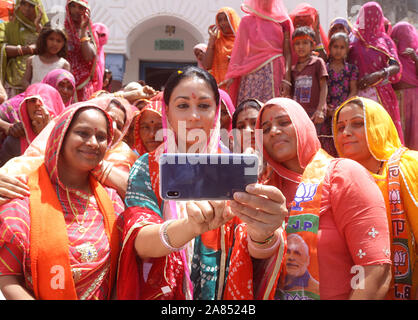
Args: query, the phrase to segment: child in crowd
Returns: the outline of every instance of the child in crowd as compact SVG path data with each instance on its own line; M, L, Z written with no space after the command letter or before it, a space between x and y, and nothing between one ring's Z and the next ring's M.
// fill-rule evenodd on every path
M322 125L325 119L327 107L326 102L328 90L327 82L328 74L325 63L322 58L317 57L312 53L315 47L315 32L309 27L304 26L296 29L293 34L292 39L293 47L298 59L296 65L292 67L292 75L293 99L303 106L309 116L316 126L319 135L322 129Z
M351 64L346 61L348 55L349 45L349 38L347 34L342 32L338 32L331 37L330 44L330 57L326 65L329 76L328 81L328 95L327 99L328 109L328 114L332 117L336 108L349 98L357 95L358 90L357 85L358 75L359 77L357 66Z
M41 32L38 38L37 45L38 55L35 55L28 58L27 63L27 67L22 83L25 89L31 84L42 82L45 76L51 71L57 69L64 69L70 71L70 64L65 58L67 54L67 37L64 31L58 28L44 27Z
M357 95L357 82L359 74L356 65L350 64L346 61L349 49L349 38L347 34L343 32L339 32L332 35L329 46L330 50L330 56L326 65L329 76L328 81L328 89L327 104L328 108L323 130L325 132L324 143L323 147L327 152L336 157L337 155L332 136L331 122L336 108L349 98Z

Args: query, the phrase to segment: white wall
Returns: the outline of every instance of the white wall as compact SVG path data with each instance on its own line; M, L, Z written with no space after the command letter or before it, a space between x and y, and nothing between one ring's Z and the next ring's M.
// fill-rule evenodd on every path
M123 54L127 57L126 71L124 83L138 79L140 59L148 59L166 61L189 61L194 59L192 48L197 42L208 42L207 28L214 23L216 14L219 8L226 6L233 7L241 17L244 13L240 10L241 0L99 0L89 0L92 11L92 22L104 22L110 29L109 41L105 48L106 53ZM347 0L283 0L290 14L299 2L307 2L319 10L322 25L326 31L330 22L335 17L340 16L347 17ZM185 40L185 52L154 52L154 39L170 38L163 32L166 24L176 25L176 34L171 37ZM44 5L47 12L65 9L66 0L43 0Z
M214 18L218 9L224 6L228 6L234 8L239 15L243 15L240 9L241 0L126 0L90 0L89 2L92 9L92 22L104 22L110 28L110 35L108 44L105 48L107 53L120 53L125 54L129 50L127 38L144 22L151 17L157 17L161 15L173 16L186 21L195 29L196 29L203 40L207 41L208 37L207 30L209 25L214 23ZM321 19L324 29L328 29L329 22L335 17L340 16L346 17L347 13L347 0L283 0L289 12L293 10L298 3L305 2L309 3L319 10ZM66 0L42 0L47 12L61 10L65 10L65 6ZM194 38L199 38L196 34ZM160 23L165 24L164 20Z
M194 61L193 47L198 41L186 30L176 27L175 34L170 37L165 32L165 24L147 30L138 37L131 45L129 54L130 58L126 62L126 70L123 84L138 80L139 72L139 60L158 61L187 62ZM154 39L180 39L184 40L184 51L154 51Z
M192 50L193 46L201 41L208 42L208 35L207 30L210 24L214 23L216 14L219 9L224 6L229 6L235 9L240 16L245 15L240 9L241 0L195 0L195 3L199 2L200 6L199 10L205 10L207 13L204 21L199 25L197 30L192 24L193 19L190 17L190 25L179 20L181 19L168 19L165 17L158 18L158 15L135 27L131 32L127 40L128 44L127 60L125 77L123 83L138 80L139 68L139 60L170 61L194 61L194 56ZM312 0L307 2L319 10L321 22L325 30L328 30L328 26L331 20L338 16L346 17L347 8L346 5L346 0ZM172 24L177 26L176 33L172 38L183 39L185 43L185 48L184 52L180 51L154 51L154 39L170 38L164 31L165 24ZM290 13L300 1L284 0L285 5ZM189 9L181 11L187 16L192 16L193 12L187 12ZM143 26L148 24L155 27L148 29ZM187 31L193 31L195 35L194 37ZM183 25L184 29L178 27L180 23ZM180 2L173 0L173 4ZM199 35L200 32L200 39L197 39Z

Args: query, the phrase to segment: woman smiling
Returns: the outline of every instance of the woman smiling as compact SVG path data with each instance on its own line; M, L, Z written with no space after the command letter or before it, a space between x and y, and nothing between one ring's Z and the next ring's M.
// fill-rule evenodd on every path
M115 226L117 216L123 209L123 204L116 191L102 186L90 173L102 160L111 141L113 134L110 117L96 105L85 103L70 108L60 116L48 140L44 161L38 169L29 175L28 182L30 195L22 199L14 200L0 208L2 238L0 242L0 288L7 299L44 299L48 300L95 299L110 299L116 268L119 249L119 238L118 230Z
M194 67L190 67L170 77L165 87L162 120L165 131L163 143L155 151L145 154L138 159L131 171L125 201L128 208L124 213L125 224L123 234L123 242L118 281L118 299L265 299L272 298L277 277L277 271L281 264L280 253L284 250L280 229L286 212L282 205L273 202L269 198L281 199L281 194L259 185L249 186L248 193L236 194L235 209L224 201L162 201L159 190L159 158L165 152L210 153L221 153L224 148L220 142L220 96L215 79L205 71ZM257 204L243 212L239 211L240 205L251 199ZM253 273L253 258L261 259L259 272ZM256 208L263 201L265 211L256 213ZM257 219L249 218L257 213Z

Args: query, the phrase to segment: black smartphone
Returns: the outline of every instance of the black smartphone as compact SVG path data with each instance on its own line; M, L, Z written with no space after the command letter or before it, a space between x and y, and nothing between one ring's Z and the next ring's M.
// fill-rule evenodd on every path
M190 154L186 153L174 154L167 153L162 155L160 159L160 195L163 200L229 200L233 198L233 194L238 191L244 191L247 185L258 182L258 156L251 154Z

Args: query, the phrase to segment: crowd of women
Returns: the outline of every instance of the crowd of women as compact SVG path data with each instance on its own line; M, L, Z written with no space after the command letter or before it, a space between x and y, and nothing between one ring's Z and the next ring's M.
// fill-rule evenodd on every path
M391 27L378 4L370 1L362 7L354 24L340 17L333 20L326 35L316 9L307 4L299 4L289 15L281 0L243 0L243 19L229 7L221 8L209 30L209 42L194 48L199 67L189 66L170 75L161 93L142 83L131 83L122 90L110 94L108 73L104 69L103 47L107 40L107 26L91 23L88 0L68 0L64 29L47 22L40 0L18 0L15 7L9 5L0 28L3 95L9 98L0 107L1 152L0 159L0 290L7 299L193 299L197 300L262 299L385 299L406 300L418 298L417 288L418 184L418 133L414 126L417 120L418 64L418 33L414 26L402 21ZM236 192L231 201L166 201L161 198L159 158L166 152L233 153L255 152L261 158L258 183L248 185L244 192ZM187 134L199 130L204 139Z

